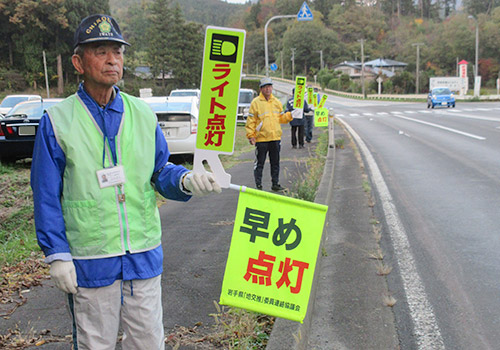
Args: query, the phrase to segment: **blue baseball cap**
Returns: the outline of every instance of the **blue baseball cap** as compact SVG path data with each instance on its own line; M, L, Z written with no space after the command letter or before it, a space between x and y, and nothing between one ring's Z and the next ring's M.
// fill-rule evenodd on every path
M101 41L113 41L130 46L130 44L124 40L117 22L109 15L99 14L95 14L87 17L82 20L74 35L74 48L81 44L84 44Z

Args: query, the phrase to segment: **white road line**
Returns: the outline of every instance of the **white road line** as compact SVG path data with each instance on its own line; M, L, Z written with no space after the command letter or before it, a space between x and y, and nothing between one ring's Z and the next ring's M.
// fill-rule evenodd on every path
M378 112L377 115L388 115L388 113L386 112Z
M453 114L453 117L458 117L471 119L482 120L498 122L500 122L500 118L481 116L470 115L464 114ZM446 115L448 111L446 111L442 113ZM450 115L452 115L451 113Z
M445 349L443 339L432 306L428 300L423 283L415 265L415 260L410 249L410 245L407 234L401 221L388 188L376 163L364 142L354 130L346 123L342 120L340 120L346 127L356 141L367 162L374 183L381 200L384 213L388 226L400 270L407 301L414 327L414 333L416 337L416 343L419 350L441 350Z
M352 113L348 115L352 116L359 116L359 114L355 113Z
M402 114L402 112L398 111L392 111L389 113L394 114Z
M491 108L478 108L475 110L482 111L491 111Z
M443 126L438 124L427 122L420 120L403 116L397 115L394 116L396 117L408 120L427 125L441 129L455 133L465 136L473 138L479 140L486 140L486 138L454 129Z
M372 113L363 113L364 116L374 116L374 114Z
M420 113L423 113L428 114L433 113L431 111L423 110L424 111L420 111Z
M341 114L337 114L334 116L338 117L342 117L345 115Z
M404 113L410 114L414 114L417 112L413 111L404 111Z

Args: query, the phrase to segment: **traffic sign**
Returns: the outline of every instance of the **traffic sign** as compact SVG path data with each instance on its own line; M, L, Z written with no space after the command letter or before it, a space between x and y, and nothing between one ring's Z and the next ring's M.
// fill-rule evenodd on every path
M306 2L304 2L301 7L297 15L297 20L300 21L309 21L313 20L313 15L309 7Z
M272 63L270 66L270 68L272 71L276 71L278 68L277 64L276 63Z

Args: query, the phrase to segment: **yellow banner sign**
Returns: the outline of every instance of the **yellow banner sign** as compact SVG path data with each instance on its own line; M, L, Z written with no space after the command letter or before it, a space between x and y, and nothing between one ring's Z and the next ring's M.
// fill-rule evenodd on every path
M244 51L245 31L231 28L208 27L206 28L204 58L202 72L198 126L196 149L212 150L231 154L233 152L238 101Z
M317 127L327 127L328 125L328 116L329 112L327 108L316 108L314 112L314 126Z
M314 91L312 87L308 87L307 90L307 95L308 97L307 102L309 106L312 106L313 104L313 97Z
M328 96L325 93L322 97L320 102L319 103L318 108L324 108L324 106Z
M304 98L306 86L306 77L298 76L296 78L296 82L294 96L294 101L293 108L296 109L303 109L304 107Z
M315 109L318 105L318 95L319 94L315 93L313 95L313 105Z
M265 314L302 322L306 314L322 232L328 207L323 205L248 188L240 193L230 248L225 271L220 300L221 304L243 308Z

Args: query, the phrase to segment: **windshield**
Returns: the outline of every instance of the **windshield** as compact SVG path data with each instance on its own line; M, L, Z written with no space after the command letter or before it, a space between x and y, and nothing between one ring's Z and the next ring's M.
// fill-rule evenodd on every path
M16 105L21 102L29 100L28 99L28 97L16 96L9 96L11 97L6 97L2 102L0 106L1 107L12 107Z
M197 92L195 91L172 91L170 95L171 96L197 96Z
M160 103L151 103L149 104L155 113L156 112L163 112L180 111L191 112L191 103L189 102L164 102Z
M433 94L440 95L447 95L451 94L451 92L449 88L437 88L433 89Z
M247 104L251 103L251 102L253 98L253 92L249 91L240 91L239 96L239 103L247 103Z
M6 118L10 116L24 115L28 118L39 118L43 115L43 111L58 102L35 102L31 103L26 103L15 107L11 110L9 112L6 116Z

